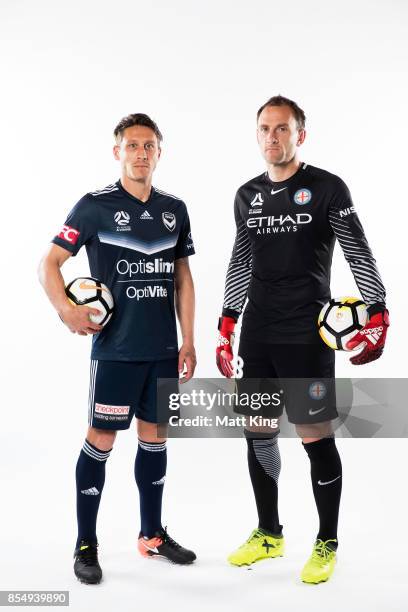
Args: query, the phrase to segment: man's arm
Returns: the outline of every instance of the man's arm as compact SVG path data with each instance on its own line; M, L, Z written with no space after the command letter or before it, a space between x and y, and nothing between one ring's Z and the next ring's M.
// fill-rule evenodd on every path
M252 255L250 242L245 222L240 213L236 198L234 206L234 210L236 226L236 235L232 253L228 268L226 277L223 308L218 327L219 332L218 345L216 351L216 363L221 374L227 377L231 377L233 373L232 362L233 357L232 346L235 325L243 309L245 303L252 272Z
M362 297L367 306L368 321L364 327L346 343L346 347L350 350L364 348L361 352L349 359L355 365L362 365L377 359L382 355L389 325L389 317L385 302L386 294L374 257L366 239L363 228L357 215L348 188L341 182L338 191L329 208L329 222L348 262Z
M355 210L352 200L347 188L344 185L344 194L341 199L333 201L329 209L329 221L335 235L341 247L346 260L349 265L362 297L367 306L369 316L385 311L386 306L385 302L386 294L374 257L365 236L363 228Z
M84 306L76 306L69 301L65 293L65 289L64 280L61 273L61 267L72 254L71 252L55 244L51 245L39 264L38 272L39 280L52 304L62 320L72 332L81 335L94 334L99 332L104 327L94 323L89 320L89 314L100 314L97 309Z
M252 256L250 243L245 222L240 215L237 202L235 202L235 208L236 236L226 276L223 308L222 313L223 317L230 317L237 320L242 312L245 302L250 281L252 268Z
M185 365L188 370L179 382L187 382L193 376L196 365L196 358L194 344L194 331L195 299L194 286L188 260L188 256L175 260L175 304L182 335L182 345L179 352L179 361L178 366L179 372L183 372Z

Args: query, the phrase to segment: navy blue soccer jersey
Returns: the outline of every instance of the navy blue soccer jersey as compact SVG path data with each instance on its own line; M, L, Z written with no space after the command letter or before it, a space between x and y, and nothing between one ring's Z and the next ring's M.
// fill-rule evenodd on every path
M115 300L114 314L105 328L93 337L92 358L97 360L142 361L168 359L178 354L176 322L174 299L174 272L175 260L195 254L186 204L180 199L152 187L149 199L144 203L126 191L119 181L98 191L87 193L71 210L61 231L52 241L75 255L85 244L91 275L104 283L110 288Z

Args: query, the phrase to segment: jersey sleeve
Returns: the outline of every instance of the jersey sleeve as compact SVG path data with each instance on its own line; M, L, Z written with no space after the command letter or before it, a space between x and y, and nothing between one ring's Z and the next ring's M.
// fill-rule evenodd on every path
M87 196L83 196L69 213L60 231L52 240L53 243L69 251L75 256L82 246L90 242L96 236L95 223L91 216L91 204Z
M234 207L234 211L236 227L236 235L232 253L227 272L225 286L223 309L222 314L233 318L237 320L242 312L246 299L252 271L252 255L250 242L245 222L240 213L238 201L236 196Z
M363 228L357 214L349 191L346 185L341 180L336 188L335 192L329 207L329 222L346 258L362 297L368 308L368 312L370 316L385 309L386 292L374 258L365 236Z
M192 239L190 222L188 213L186 208L185 210L185 214L180 232L178 238L175 249L175 259L183 258L195 254L194 244Z

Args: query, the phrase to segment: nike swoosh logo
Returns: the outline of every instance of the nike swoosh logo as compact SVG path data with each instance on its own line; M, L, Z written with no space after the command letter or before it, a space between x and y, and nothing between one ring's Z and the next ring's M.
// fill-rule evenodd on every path
M332 480L326 482L318 481L318 485L320 485L322 486L330 484L334 482L340 478L341 478L341 475L340 475Z
M146 549L151 551L157 553L159 552L157 548L158 547L150 547L146 544L143 541L142 543L143 545Z
M310 409L309 411L309 415L313 416L314 415L319 413L324 410L325 410L326 406L323 407L319 409L315 410Z
M79 284L80 289L87 290L96 290L100 289L103 293L104 290L106 293L106 289L103 287L99 287L96 285L92 284L88 284L84 282L83 282Z
M284 188L280 188L282 189L276 190L272 189L271 192L272 195L276 194L288 188L286 187Z

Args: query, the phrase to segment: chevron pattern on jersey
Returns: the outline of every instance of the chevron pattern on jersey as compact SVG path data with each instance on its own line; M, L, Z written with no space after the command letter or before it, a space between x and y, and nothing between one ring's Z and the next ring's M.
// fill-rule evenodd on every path
M237 227L237 233L230 262L227 273L223 308L234 310L239 314L242 312L246 297L251 277L252 269L252 256L250 243L245 224L242 220Z
M98 237L100 242L133 250L149 255L172 248L177 244L178 236L170 236L167 238L160 239L156 241L148 242L124 236L119 236L113 233L105 232L98 232Z
M335 235L341 247L347 262L348 262L361 295L367 306L378 302L385 303L385 290L371 250L363 233L357 236L348 222L339 218L339 214L337 210L330 209L329 212L329 221Z

